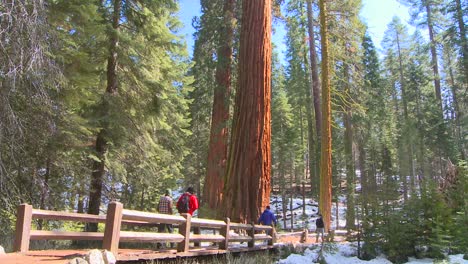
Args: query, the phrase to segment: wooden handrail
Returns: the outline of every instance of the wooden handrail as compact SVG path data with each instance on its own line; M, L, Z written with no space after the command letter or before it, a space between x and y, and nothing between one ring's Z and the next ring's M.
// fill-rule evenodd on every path
M120 202L110 202L106 215L96 215L35 209L31 205L23 204L18 207L18 216L16 226L16 237L14 247L15 251L24 252L29 251L29 240L103 240L103 248L117 254L119 242L165 242L178 243L177 252L188 252L190 242L195 243L196 247L201 242L219 242L220 249L227 250L230 242L248 242L248 247L253 247L257 240L266 240L270 246L274 243L270 234L272 227L252 224L232 223L227 217L225 221L199 218L192 218L190 214L174 215L161 214L124 209ZM105 232L79 232L31 230L32 219L39 219L84 222L89 223L105 223ZM120 230L123 224L129 225L154 226L162 223L177 225L179 230L179 234L146 232L124 231ZM198 231L201 229L208 229L219 230L219 234L203 234ZM231 230L245 230L248 235L230 235ZM193 226L197 231L192 235L190 231ZM259 230L268 234L258 234Z
M181 242L184 238L181 234L160 233L138 232L136 232L122 231L120 235L120 241L125 242Z
M192 226L206 228L219 229L227 225L226 224L224 221L207 219L197 218L192 218L191 222Z
M61 212L47 210L33 209L32 211L32 215L34 219L54 220L71 221L83 222L92 223L106 223L106 215L96 215L79 213Z
M154 213L138 211L132 210L124 209L122 213L122 219L124 220L137 221L149 223L157 223L176 224L180 224L184 222L186 220L181 216L171 215Z
M104 233L100 232L80 232L58 231L51 231L33 230L30 234L30 239L33 240L103 240L104 236Z
M81 213L62 212L47 210L36 209L32 209L32 215L34 219L54 220L69 221L83 222L90 223L106 223L106 215L97 215ZM152 227L156 226L160 223L157 222L151 223L144 221L122 220L122 224L131 225L138 225Z

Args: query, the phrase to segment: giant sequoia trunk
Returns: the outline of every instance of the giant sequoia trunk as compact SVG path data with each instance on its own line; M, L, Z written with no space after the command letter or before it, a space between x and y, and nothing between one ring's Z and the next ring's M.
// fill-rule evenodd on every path
M88 213L91 214L99 214L99 210L101 201L103 178L105 173L106 153L108 149L106 136L108 128L106 121L104 121L96 139L95 148L96 153L99 160L93 161L90 189ZM107 69L107 84L105 97L114 96L117 92L118 87L117 70L117 61L118 31L122 1L118 0L113 1L114 6L112 22L112 26L113 30L110 34L110 41L108 62ZM96 232L97 230L97 223L89 223L87 226L87 231ZM105 114L109 111L109 100L104 97L103 104L103 110Z
M221 27L220 42L220 46L218 50L218 59L216 71L216 79L217 85L214 93L214 97L209 147L207 169L207 173L204 186L204 199L211 209L221 210L221 204L223 195L224 180L227 157L229 107L229 98L231 87L231 72L232 54L233 32L234 6L236 0L225 0L223 12L224 12L224 22Z
M320 106L320 82L318 72L317 56L316 51L314 29L313 21L312 4L312 0L308 0L307 3L308 30L309 38L309 45L311 72L312 85L313 103L315 114L316 130L316 134L317 138L315 151L313 153L318 154L312 158L312 153L310 153L309 159L314 158L318 160L320 144L321 123L321 118L322 116ZM317 165L313 168L309 168L315 172L310 174L316 176L312 178L312 191L314 194L318 194L318 176L320 173L320 168L318 161L313 163Z
M320 178L320 197L319 202L320 212L322 213L326 231L330 229L331 220L332 168L332 145L331 122L331 90L330 83L329 62L327 13L325 0L319 0L320 12L321 38L322 62L322 119L321 142L321 155Z
M271 134L270 110L271 84L271 0L251 0L242 2L242 20L240 42L238 91L237 92L234 114L226 181L224 192L225 198L223 199L225 214L234 221L247 222L255 221L261 212L261 209L269 203L270 190L271 152L270 148Z

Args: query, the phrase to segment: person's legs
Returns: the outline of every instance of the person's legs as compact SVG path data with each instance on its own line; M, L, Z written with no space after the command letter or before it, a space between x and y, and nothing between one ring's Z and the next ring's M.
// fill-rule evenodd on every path
M317 228L316 233L317 231L316 238L316 243L318 243L318 240L320 234L321 236L321 240L323 243L324 239L324 228Z
M164 233L166 228L165 225L166 224L160 223L158 226L158 232L160 233ZM164 248L166 246L162 243L158 242L156 246L157 246L158 249Z
M173 233L173 225L171 224L166 224L166 226L168 233ZM174 248L175 247L175 243L173 242L170 243L170 248Z

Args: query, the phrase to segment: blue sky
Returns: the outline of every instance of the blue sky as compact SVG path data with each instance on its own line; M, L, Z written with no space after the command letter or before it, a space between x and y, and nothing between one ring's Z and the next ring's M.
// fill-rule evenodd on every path
M369 30L369 33L378 49L381 49L380 44L388 24L392 19L393 16L399 16L402 21L406 22L409 20L408 9L396 0L362 0L363 6L360 16L368 26ZM189 53L192 54L193 44L192 34L194 33L194 29L191 24L193 16L199 16L201 12L199 0L179 0L180 6L179 16L185 27L181 30L181 34L185 36L188 45ZM276 32L273 36L272 40L277 46L281 53L285 51L286 47L284 44L284 27L276 28ZM280 58L283 57L280 53Z

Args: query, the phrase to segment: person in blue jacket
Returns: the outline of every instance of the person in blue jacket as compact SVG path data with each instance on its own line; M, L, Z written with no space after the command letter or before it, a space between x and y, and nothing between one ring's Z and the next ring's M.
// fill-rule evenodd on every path
M272 224L276 225L276 218L274 214L270 211L270 206L266 206L266 208L263 212L258 220L258 224L260 224L272 226Z
M263 212L258 220L258 224L268 225L273 227L272 230L267 232L267 234L271 235L274 243L276 240L276 230L275 232L276 219L275 215L270 211L270 206L266 206L266 208Z

